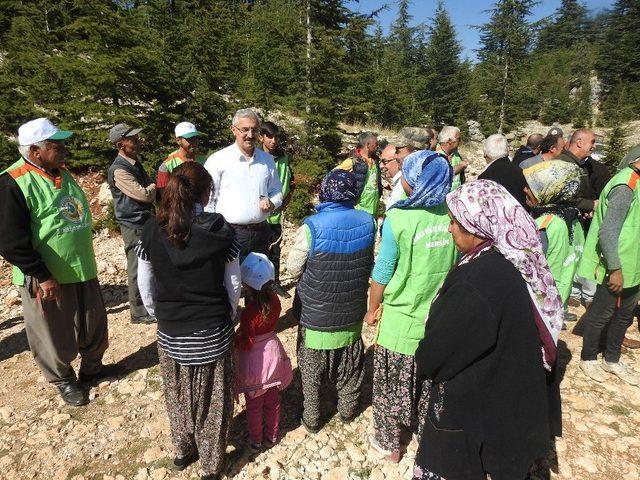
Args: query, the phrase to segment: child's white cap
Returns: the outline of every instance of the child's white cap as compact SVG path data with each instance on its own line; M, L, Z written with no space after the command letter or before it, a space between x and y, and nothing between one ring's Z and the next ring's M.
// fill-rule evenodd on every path
M241 277L243 283L252 288L259 291L267 283L275 279L275 272L273 263L269 260L267 256L261 253L250 252L241 264Z

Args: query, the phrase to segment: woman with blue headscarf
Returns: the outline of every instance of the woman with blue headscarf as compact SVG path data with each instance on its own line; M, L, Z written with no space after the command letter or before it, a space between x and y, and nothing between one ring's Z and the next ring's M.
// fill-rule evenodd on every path
M402 184L409 198L397 202L388 210L383 227L380 251L373 269L369 305L365 320L370 325L378 327L374 358L373 413L375 434L370 438L370 444L392 462L399 462L401 454L400 436L402 427L416 428L419 385L416 380L414 354L424 334L424 320L428 315L431 303L455 260L455 247L448 231L449 221L445 199L452 186L452 168L446 158L435 152L424 150L413 153L405 158L402 167Z

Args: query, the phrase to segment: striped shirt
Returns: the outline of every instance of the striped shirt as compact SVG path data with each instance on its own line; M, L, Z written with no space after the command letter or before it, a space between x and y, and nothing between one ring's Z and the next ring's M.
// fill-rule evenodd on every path
M157 336L158 344L167 354L171 358L181 365L201 365L213 362L225 354L231 348L234 337L234 328L231 323L218 328L202 330L189 335L172 337L167 335L160 331L157 332Z

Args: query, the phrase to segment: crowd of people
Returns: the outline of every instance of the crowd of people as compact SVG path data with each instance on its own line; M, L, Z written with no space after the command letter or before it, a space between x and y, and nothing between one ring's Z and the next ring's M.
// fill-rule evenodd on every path
M596 382L608 381L607 372L636 387L640 378L620 360L622 346L637 348L640 343L625 337L640 301L640 189L640 145L630 150L611 179L606 168L592 157L596 135L591 130L577 129L567 140L557 126L544 135L532 134L511 159L507 138L491 134L482 145L487 166L472 182L458 150L462 133L453 125L439 129L406 127L384 141L370 131L360 134L356 148L321 181L317 208L296 231L283 267L296 284L292 313L298 322L297 357L303 396L301 423L310 434L318 433L327 417L321 406L327 384L336 388L339 419L348 424L361 413L366 360L362 328L375 328L373 355L372 432L366 441L389 462L400 462L409 433L419 442L413 479L525 479L534 463L547 455L551 440L562 433L557 344L560 331L577 318L566 309L583 303L587 310L572 331L583 336L580 370ZM174 127L178 148L161 163L154 184L141 163L141 128L116 124L107 135L117 153L107 177L127 259L129 308L132 323L157 324L157 342L176 470L200 460L204 479L221 479L234 400L243 393L247 412L248 448L254 454L279 442L280 394L293 380L292 364L275 332L282 308L279 297L288 295L279 283L283 214L292 189L291 156L284 151L278 125L262 121L253 109L237 110L230 125L235 141L207 158L199 153L200 131L188 121ZM108 344L107 317L99 286L91 233L92 220L86 196L65 167L65 141L73 134L42 118L27 122L18 129L19 159L0 175L0 254L13 265L13 282L20 288L28 343L39 369L70 406L88 404L87 384L118 372L101 361ZM79 353L81 360L79 373L70 366ZM385 177L391 190L385 202Z

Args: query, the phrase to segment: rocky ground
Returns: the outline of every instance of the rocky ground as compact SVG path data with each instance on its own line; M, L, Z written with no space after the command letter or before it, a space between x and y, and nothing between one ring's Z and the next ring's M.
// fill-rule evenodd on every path
M43 380L32 359L25 334L19 295L10 282L10 267L0 259L0 479L110 480L175 479L198 478L199 468L197 464L180 473L171 470L172 453L156 350L155 326L130 325L126 292L126 264L120 237L105 230L95 236L95 245L101 285L108 312L110 343L104 362L120 364L125 373L121 378L106 380L91 388L91 404L78 408L66 406L53 388ZM372 424L370 401L372 344L373 331L365 327L364 336L367 349L367 377L362 415L350 425L343 425L334 415L331 392L327 391L327 423L318 435L308 435L299 423L302 399L297 367L293 384L283 393L282 440L269 450L251 457L246 450L244 404L237 402L230 435L228 479L321 479L334 480L377 479L410 479L416 445L411 440L399 465L386 463L365 441ZM559 347L563 376L562 385L564 436L556 442L557 455L550 458L553 479L640 479L640 388L628 386L612 376L604 385L589 381L578 368L581 338L563 331ZM296 326L290 314L291 300L284 300L279 335L296 368L295 344ZM95 215L101 215L100 199L108 192L100 191L101 175L93 174L80 178ZM472 162L471 173L482 168L480 144L470 144L463 149L463 155ZM640 372L640 355L625 350L623 360ZM285 243L290 241L293 229L286 228ZM638 339L638 326L630 328L630 335ZM581 315L583 308L572 310Z

